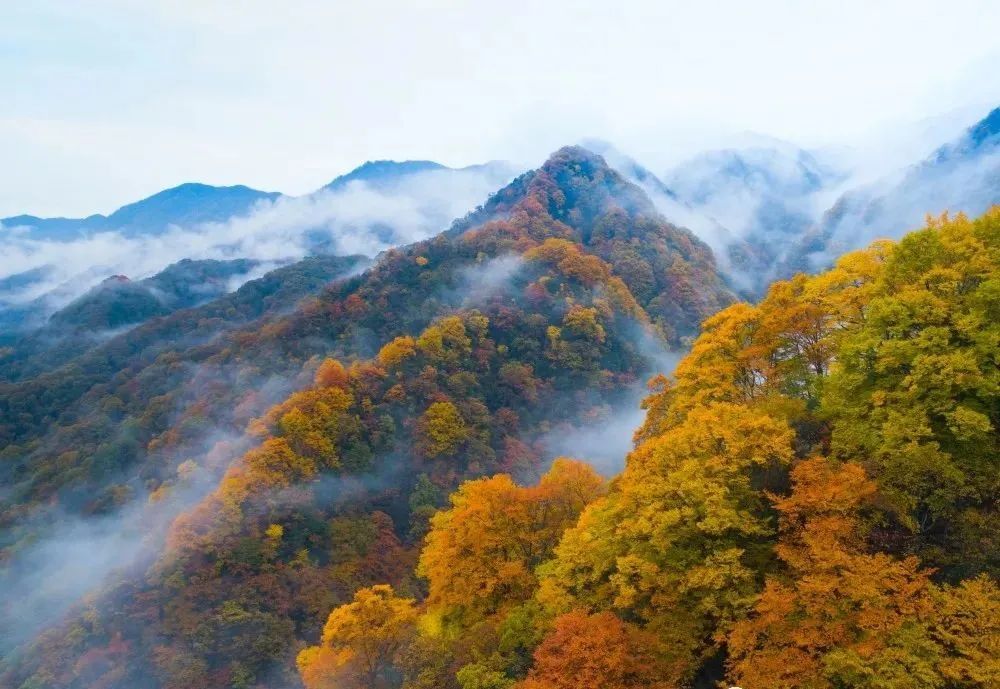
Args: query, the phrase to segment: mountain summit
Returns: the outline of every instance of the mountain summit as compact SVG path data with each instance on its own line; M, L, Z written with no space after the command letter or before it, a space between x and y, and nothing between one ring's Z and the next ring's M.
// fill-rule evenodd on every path
M0 676L0 686L19 686L32 677L58 677L62 687L87 687L105 671L92 663L110 638L121 639L120 675L100 679L109 687L141 686L144 677L156 676L168 687L187 677L194 685L222 689L240 671L263 676L278 664L285 667L297 633L316 639L326 611L370 574L398 571L427 528L426 494L447 494L464 480L506 471L531 481L554 455L553 431L571 438L582 429L598 430L635 404L647 375L670 370L665 347L688 341L702 320L732 300L705 244L659 215L646 195L586 148L566 147L506 186L443 234L386 252L363 274L342 277L289 310L260 310L226 328L237 294L151 320L40 376L0 385L2 418L19 421L0 426L0 437L12 459L2 467L12 490L0 505L0 524L9 524L1 555L12 557L12 590L19 591L3 617L8 639L56 622L56 628ZM106 524L162 524L142 537L142 549L112 531L115 556L71 590L82 594L117 570L124 584L100 593L99 617L76 641L76 621L57 626L72 599L39 603L37 592L49 589L32 568L32 543L46 541L45 516L99 514ZM267 553L243 549L272 524L282 524L282 545ZM354 557L356 536L372 560L354 574L339 566ZM235 595L251 617L218 615ZM625 433L607 453L619 462L629 444ZM192 648L188 634L203 626L205 643ZM70 457L74 471L47 471ZM332 597L318 604L310 597L322 588ZM251 282L239 291L256 304Z

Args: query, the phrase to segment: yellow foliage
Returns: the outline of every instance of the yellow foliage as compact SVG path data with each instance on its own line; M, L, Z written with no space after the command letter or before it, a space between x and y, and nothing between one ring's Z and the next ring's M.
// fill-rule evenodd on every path
M468 437L469 430L457 407L452 402L435 402L428 407L421 419L420 428L421 447L425 455L431 458L454 453Z
M549 557L563 530L574 522L586 504L598 497L604 491L604 482L587 464L559 458L535 487L518 487L508 475L500 475L466 482L450 498L452 508L438 512L431 520L431 529L420 557L418 573L429 580L429 602L432 607L457 610L471 614L491 614L530 598L536 586L534 568Z
M391 685L399 655L415 632L417 612L412 599L398 598L390 585L377 585L356 592L352 602L338 607L331 612L324 627L320 645L304 649L296 658L301 680L307 689L375 689Z
M380 364L387 368L391 368L396 366L406 359L416 354L417 348L416 342L412 337L406 336L402 336L394 339L382 347L378 353L377 357Z

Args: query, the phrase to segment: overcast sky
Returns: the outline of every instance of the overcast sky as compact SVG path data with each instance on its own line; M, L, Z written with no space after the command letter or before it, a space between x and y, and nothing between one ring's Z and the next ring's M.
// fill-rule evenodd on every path
M760 132L810 146L870 141L873 134L965 118L1000 102L1000 3L993 1L889 2L727 2L551 2L508 0L501 2L313 2L305 0L74 0L1 1L0 7L0 216L23 212L45 215L81 215L104 211L184 181L247 185L294 194L314 189L369 158L428 158L457 166L499 157L532 164L559 145L594 136L611 140L641 159L662 165L742 131Z

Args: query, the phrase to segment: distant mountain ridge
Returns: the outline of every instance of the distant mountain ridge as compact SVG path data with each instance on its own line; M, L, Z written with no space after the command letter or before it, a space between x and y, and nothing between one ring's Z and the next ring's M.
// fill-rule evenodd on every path
M0 218L0 232L24 228L33 239L68 240L97 232L116 231L128 236L162 233L172 226L189 227L212 222L223 222L231 218L250 214L258 204L275 200L286 195L279 192L261 191L244 185L216 186L189 181L121 207L109 215L95 214L82 218L42 217L25 214ZM430 160L369 160L306 196L326 191L342 191L354 183L363 183L382 191L390 191L393 186L415 175L429 172L458 173L488 170L498 175L513 174L511 165L502 161L494 161L455 169Z
M952 214L962 212L973 216L981 214L992 205L1000 202L1000 108L996 108L954 140L939 147L924 160L904 170L897 179L887 179L845 192L788 251L778 273L780 277L800 270L813 271L826 267L832 256L865 246L876 238L897 238L920 225L927 214L935 215L946 211Z
M667 173L666 182L688 206L714 220L726 233L720 236L716 233L710 242L731 276L753 295L761 293L772 278L771 269L786 245L794 241L810 227L825 203L824 195L843 181L844 175L806 150L779 141L773 146L755 146L750 148L709 151L683 163Z
M27 215L21 215L0 219L0 224L5 228L28 228L33 238L65 240L100 231L118 231L128 237L143 233L160 233L172 226L184 226L212 222L222 222L234 216L248 214L258 202L277 199L280 193L260 191L241 185L222 187L198 183L184 183L122 207L107 216L97 214L78 219L68 218L43 218Z
M338 176L322 189L339 190L354 182L363 182L380 186L396 181L400 178L413 174L435 170L444 170L451 169L439 163L427 160L409 160L405 161L383 160L367 161L346 174Z

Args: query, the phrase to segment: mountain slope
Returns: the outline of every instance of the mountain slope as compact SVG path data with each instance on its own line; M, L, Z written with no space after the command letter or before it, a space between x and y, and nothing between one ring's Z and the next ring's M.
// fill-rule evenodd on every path
M180 309L190 308L230 293L233 281L243 282L260 266L259 262L245 259L196 261L185 259L146 279L133 281L122 275L112 276L52 315L46 325L19 337L16 329L10 329L0 340L7 348L0 360L0 379L13 380L54 368L108 339L124 329ZM44 311L44 306L30 302L24 308L30 311Z
M107 279L91 292L55 313L50 320L53 325L72 330L97 330L112 329L137 323L147 319L143 314L130 313L126 305L121 304L122 298L140 300L158 308L159 315L182 308L188 308L221 296L231 291L228 286L231 279L249 273L257 266L258 262L246 259L197 261L185 259L148 278L134 282L123 276L114 276Z
M295 303L366 264L364 257L313 257L275 270L212 302L157 318L109 340L51 370L45 356L4 362L4 376L13 382L0 382L0 435L3 445L2 481L8 489L1 499L0 528L5 528L22 517L18 506L58 492L62 508L72 512L93 510L105 497L102 492L112 478L118 480L145 454L149 440L169 426L184 409L184 388L203 384L193 374L204 361L225 348L228 333L245 328L249 334L258 331L260 318L277 317L294 307ZM85 471L61 473L50 465L55 456L72 448ZM8 530L0 543L2 548L17 540ZM130 429L126 439L118 432L124 423ZM214 411L224 418L232 409L221 408ZM110 399L114 399L113 408L101 408ZM212 373L210 364L204 364L207 376Z
M66 508L120 512L113 498L141 488L166 499L190 500L192 467L211 492L170 527L171 538L148 578L119 574L120 587L105 592L97 624L86 623L81 642L55 630L3 679L10 684L45 675L65 686L172 686L184 681L206 687L269 681L269 673L286 662L296 637L314 641L328 606L361 582L400 577L426 522L424 515L459 480L503 469L536 476L546 458L545 438L555 426L591 424L634 399L635 386L655 367L651 357L664 342L680 342L697 330L700 320L731 300L705 244L660 218L645 195L587 150L568 147L495 194L487 203L438 237L388 252L365 274L341 281L290 313L125 372L111 386L90 390L57 430L36 444L23 432L22 448L39 447L23 466L45 474L70 438L102 436L101 428L126 425L149 455L133 447L100 448L85 475L65 480L58 493L38 482L21 497L53 496ZM205 431L231 438L275 398L262 393L278 379L294 388L311 379L313 385L286 398L252 427L260 443L241 458L244 441L207 451ZM266 554L254 545L261 530L282 536ZM107 409L114 421L81 419L82 410ZM33 611L29 597L8 613L13 621ZM111 394L125 401L125 408L106 405ZM46 397L53 394L43 381L33 382ZM13 526L20 510L7 511ZM159 418L146 411L153 401Z
M879 237L895 238L920 225L928 213L937 214L945 211L978 215L1000 200L1000 108L996 108L956 140L940 147L925 160L905 170L898 179L887 179L864 188L854 189L841 196L809 233L789 251L782 273L789 274L797 270L813 270L827 266L833 256L848 250L859 248Z

